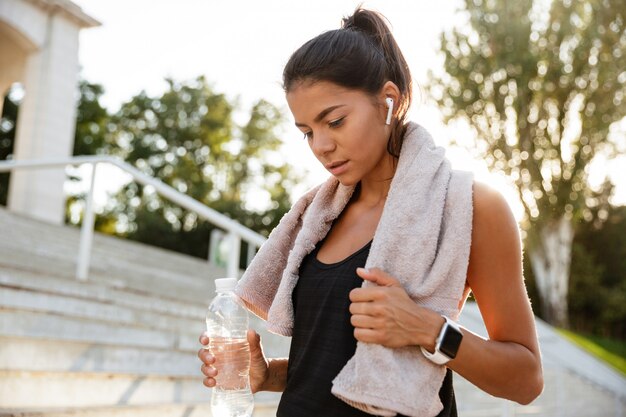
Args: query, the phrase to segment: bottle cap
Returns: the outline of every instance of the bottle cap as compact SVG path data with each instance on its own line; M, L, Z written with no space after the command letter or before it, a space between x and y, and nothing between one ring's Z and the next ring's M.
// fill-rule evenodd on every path
M234 291L238 282L236 278L221 278L215 280L216 291L219 292L230 291Z

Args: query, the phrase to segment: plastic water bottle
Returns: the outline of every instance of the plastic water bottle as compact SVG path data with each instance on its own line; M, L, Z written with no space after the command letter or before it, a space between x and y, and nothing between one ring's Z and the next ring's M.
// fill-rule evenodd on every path
M249 323L248 312L234 292L237 282L236 278L224 278L215 280L217 294L209 306L206 317L207 332L210 338L209 349L215 358L214 366L219 371L216 380L216 386L212 389L211 408L213 417L251 417L254 406L254 400L251 392L249 379L250 361L250 350L247 338L247 332Z

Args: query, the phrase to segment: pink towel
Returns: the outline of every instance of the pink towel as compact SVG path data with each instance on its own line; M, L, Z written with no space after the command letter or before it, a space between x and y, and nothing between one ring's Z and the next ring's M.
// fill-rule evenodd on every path
M409 123L398 164L365 267L379 267L398 279L415 302L456 320L460 314L459 303L465 286L471 240L473 177L471 173L452 170L442 148L436 146L428 132L416 123ZM336 178L332 177L299 199L272 232L239 282L237 292L251 311L267 321L268 331L291 337L294 321L294 314L291 296L298 279L299 268L302 260L328 232L334 219L338 217L350 199L354 188L341 185ZM409 416L435 416L443 409L438 394L445 375L445 367L436 365L426 359L417 346L392 349L380 345L358 342L355 354L333 381L332 393L350 405L373 415L394 416L399 413ZM376 285L365 281L363 286Z

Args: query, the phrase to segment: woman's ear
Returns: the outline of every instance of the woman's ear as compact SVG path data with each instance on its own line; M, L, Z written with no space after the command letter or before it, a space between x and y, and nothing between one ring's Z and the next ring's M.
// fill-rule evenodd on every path
M387 81L380 90L379 97L380 102L383 104L385 112L385 121L388 126L390 124L393 117L397 112L398 107L400 98L400 91L396 84L391 81Z

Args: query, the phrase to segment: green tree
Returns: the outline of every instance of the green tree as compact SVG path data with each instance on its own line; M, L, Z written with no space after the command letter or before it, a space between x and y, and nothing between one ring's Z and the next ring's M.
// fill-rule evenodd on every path
M272 104L261 100L253 106L247 123L240 127L232 120L236 107L223 95L215 92L202 76L192 81L183 83L167 80L169 87L162 95L153 97L142 92L123 105L113 119L115 126L112 135L118 154L137 168L201 202L259 232L268 234L289 207L289 191L294 180L287 165L268 163L270 155L278 151L281 144L276 132L282 122L282 115ZM124 186L107 207L105 216L116 219L118 226L129 238L202 257L207 257L209 236L212 226L198 219L197 215L160 198L151 188L132 183ZM264 196L269 206L264 208L250 200L256 195Z
M614 150L607 139L611 125L626 116L626 33L626 3L620 0L555 0L551 2L492 0L466 0L461 14L467 18L467 23L441 35L441 50L445 56L444 74L432 73L428 91L443 110L446 121L457 119L468 121L477 135L476 155L483 157L490 169L503 172L515 183L525 210L524 228L528 236L526 245L540 296L544 318L554 324L567 325L567 294L572 245L576 221L589 215L589 208L607 201L610 186L594 191L588 187L589 162L599 153L611 154Z
M111 120L111 116L107 109L103 107L100 101L104 92L103 86L81 79L78 85L79 98L77 104L76 123L73 150L73 155L115 154L116 150L115 145L112 141L112 131L115 127ZM74 223L79 223L80 219L74 219L72 215L73 207L84 207L85 195L81 193L77 194L70 193L67 197L66 204L65 222L69 224ZM100 215L96 219L96 230L111 234L115 232L115 222L112 218ZM72 175L68 179L77 183L82 179Z
M18 111L18 102L13 100L10 93L9 93L3 98L4 102L2 109L2 113L0 119L0 161L9 159L12 156L13 152ZM7 204L10 173L0 173L0 205L5 205Z
M78 88L80 93L77 108L75 135L73 150L73 155L84 155L107 154L113 153L112 146L109 139L110 130L115 127L111 124L111 117L106 108L104 108L100 102L101 98L104 93L103 85L91 83L85 80L80 80Z
M593 221L581 222L574 239L569 300L569 310L573 329L577 331L596 334L611 338L626 339L626 275L626 206L610 207L605 220L601 220L596 214Z

